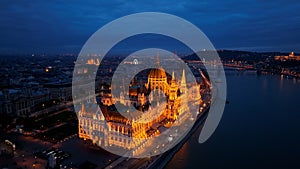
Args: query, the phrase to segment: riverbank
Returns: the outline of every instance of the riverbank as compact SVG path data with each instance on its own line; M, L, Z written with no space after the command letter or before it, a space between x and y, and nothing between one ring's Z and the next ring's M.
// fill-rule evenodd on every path
M250 66L246 65L247 66L238 65L228 64L224 64L223 66L225 70L229 70L231 69L239 71L256 71L257 75L263 74L267 74L276 75L280 76L284 78L291 79L295 78L296 79L300 79L300 74L298 74L294 71L287 70L283 69L279 71L280 70L269 69L255 68L254 66Z
M202 125L208 115L209 107L208 107L202 112L204 113L200 114L194 125L187 135L186 135L184 139L180 141L177 145L170 150L163 154L157 157L147 168L150 169L162 169L171 161L174 156L182 147L186 142L194 133L199 127L201 125Z

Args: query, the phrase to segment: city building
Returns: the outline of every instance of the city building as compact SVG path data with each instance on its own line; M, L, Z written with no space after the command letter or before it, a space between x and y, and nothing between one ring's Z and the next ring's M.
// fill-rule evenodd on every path
M100 65L100 61L97 57L97 59L90 58L87 62L86 64L91 65L95 65L99 66Z
M25 116L29 115L34 112L37 111L36 105L45 102L49 101L51 98L50 93L45 89L36 89L29 87L25 88L15 89L3 89L0 93L0 109L1 113L7 114L13 116Z
M57 99L60 101L64 102L71 101L72 99L72 86L71 82L67 81L63 82L58 82L48 83L44 85L44 88L48 90L51 95L52 98Z
M297 56L293 53L295 52L291 52L289 55L285 56L275 56L274 59L280 61L284 61L293 60L300 61L300 56Z

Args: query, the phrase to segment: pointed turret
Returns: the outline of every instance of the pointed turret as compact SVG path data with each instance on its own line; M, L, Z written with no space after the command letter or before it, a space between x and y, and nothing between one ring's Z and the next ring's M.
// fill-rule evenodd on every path
M82 105L81 108L81 114L83 114L85 112L85 108L84 103L80 104Z
M185 74L185 70L183 69L182 73L182 77L181 81L180 85L181 83L180 88L181 93L186 93L186 81Z
M172 74L172 78L171 83L169 87L169 99L172 100L173 100L177 99L177 96L178 86L175 80L175 75L173 70Z

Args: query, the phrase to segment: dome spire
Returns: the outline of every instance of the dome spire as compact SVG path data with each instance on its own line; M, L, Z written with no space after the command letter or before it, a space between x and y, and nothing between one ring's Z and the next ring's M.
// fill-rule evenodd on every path
M175 79L174 70L172 73L172 81L176 80Z
M158 69L160 66L159 55L157 52L156 59L156 65Z

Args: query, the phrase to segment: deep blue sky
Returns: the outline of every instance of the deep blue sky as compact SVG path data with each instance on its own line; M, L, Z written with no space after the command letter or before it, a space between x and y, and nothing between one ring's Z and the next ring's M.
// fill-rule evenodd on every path
M131 1L121 0L113 1L103 0L86 1L66 0L62 1L54 0L48 2L36 1L1 0L0 5L0 53L65 53L67 52L78 53L89 36L105 24L113 20L128 14L151 11L154 12L163 12L173 14L183 18L198 26L210 39L217 49L229 49L259 51L300 51L300 4L298 0L260 0L213 0L173 1L162 0L158 1L140 0Z

